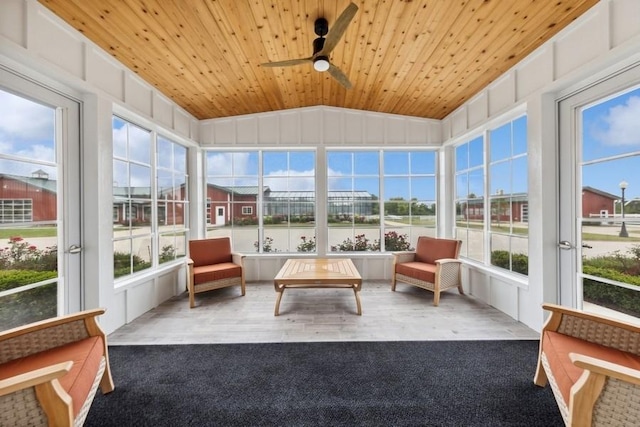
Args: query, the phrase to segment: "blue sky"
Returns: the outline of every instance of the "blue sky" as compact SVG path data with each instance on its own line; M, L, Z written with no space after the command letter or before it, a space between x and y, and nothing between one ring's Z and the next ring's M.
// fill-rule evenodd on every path
M583 108L581 117L583 145L581 153L583 185L597 188L616 195L620 194L619 183L624 180L629 184L625 194L628 200L640 196L640 87ZM421 200L433 200L435 196L431 178L422 178L407 185L407 179L401 176L409 173L431 175L435 174L435 155L429 152L386 151L381 167L377 150L359 153L328 151L328 173L332 189L363 190L376 195L381 194L375 178L382 166L387 197L417 198ZM56 178L54 137L55 109L0 90L0 152L18 160L0 159L0 172L28 176L37 169L44 169L52 179ZM275 190L310 190L314 188L315 151L292 151L265 153L264 172L268 184ZM237 175L243 178L226 185L256 185L258 172L258 159L255 152L240 152L231 154L208 154L209 177ZM114 153L144 163L149 163L149 132L135 126L125 126L117 119L114 123ZM519 136L527 121L515 120L513 129L514 143L510 149L516 154L526 146ZM491 154L492 161L508 155L494 147ZM481 140L469 143L469 151L482 150ZM133 175L131 185L148 185L148 176L138 182ZM497 128L491 138L498 139L507 129ZM526 188L526 184L514 182L513 192ZM182 165L173 165L177 171L182 169ZM406 188L413 188L410 194ZM472 155L468 158L482 157Z
M383 162L383 173L386 198L401 197L407 200L413 198L427 202L435 202L435 153L424 151L390 151L384 151ZM380 196L379 176L381 167L378 150L353 152L347 151L327 151L327 171L329 191L366 191L376 196ZM290 151L286 152L263 152L263 171L265 184L275 191L309 191L315 189L315 151ZM258 171L258 152L208 152L207 157L208 181L220 185L257 185ZM226 177L236 176L235 181ZM417 176L408 177L410 173Z
M622 195L619 185L621 181L626 181L628 186L625 192L625 198L629 200L640 196L640 87L584 108L582 112L582 134L583 140L582 161L587 163L582 165L582 175L583 185L597 188L615 195Z
M0 89L0 153L14 157L20 160L0 159L0 173L29 176L36 170L41 169L48 173L51 179L56 179L56 169L54 165L56 158L56 153L54 139L55 109L31 101L4 91Z

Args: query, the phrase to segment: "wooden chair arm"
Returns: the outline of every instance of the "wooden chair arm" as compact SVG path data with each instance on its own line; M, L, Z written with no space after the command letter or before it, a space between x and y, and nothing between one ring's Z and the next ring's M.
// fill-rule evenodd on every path
M434 262L437 264L449 264L451 263L462 264L462 262L460 259L450 258L442 258L444 259L439 259Z
M0 342L9 339L19 336L32 333L75 322L79 320L83 320L91 336L98 334L95 332L100 332L104 336L96 321L97 317L101 315L106 311L102 308L95 308L97 309L86 310L81 312L44 320L4 331L0 333Z
M194 262L191 258L186 258L187 267L188 266L193 266Z
M616 328L623 329L630 332L640 334L640 325L635 325L601 315L586 312L550 303L543 303L542 308L552 313L545 325L543 330L556 331L560 325L563 316L568 315L578 319L598 323Z
M52 381L63 376L70 371L73 365L73 361L67 361L45 367L1 380L0 381L0 396L8 395L17 391Z
M574 365L583 369L599 374L614 378L640 386L640 371L607 361L576 353L570 353L569 356Z
M392 254L394 258L394 264L401 263L410 262L414 261L415 257L415 251L403 251L399 252L392 252Z
M235 264L242 266L244 266L244 263L245 255L240 253L234 252L232 252L232 262Z

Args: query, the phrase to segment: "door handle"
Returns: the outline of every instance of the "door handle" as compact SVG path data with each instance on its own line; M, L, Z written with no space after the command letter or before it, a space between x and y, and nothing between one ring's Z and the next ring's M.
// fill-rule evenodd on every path
M67 253L72 254L78 254L82 251L82 247L77 245L72 245L68 248Z
M561 249L565 250L569 250L574 249L574 247L569 241L563 240L558 243L558 247Z

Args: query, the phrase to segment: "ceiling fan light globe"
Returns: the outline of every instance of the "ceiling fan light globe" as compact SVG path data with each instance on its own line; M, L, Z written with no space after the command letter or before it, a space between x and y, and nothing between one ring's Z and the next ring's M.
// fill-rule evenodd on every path
M314 61L313 65L315 70L319 72L323 72L327 71L330 67L330 64L327 57L319 57L314 60Z

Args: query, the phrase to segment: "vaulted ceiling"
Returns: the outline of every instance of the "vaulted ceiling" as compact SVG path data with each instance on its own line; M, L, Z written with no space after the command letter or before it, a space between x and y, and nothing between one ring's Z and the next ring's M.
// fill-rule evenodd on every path
M330 56L330 61L346 75L353 87L347 90L328 73L315 71L311 62L289 67L264 67L264 63L313 56L314 21L321 16L327 19L330 28L351 2L344 0L38 0L44 5L197 118L206 119L317 105L333 106L437 119L442 119L595 4L598 0L355 0L358 9Z

